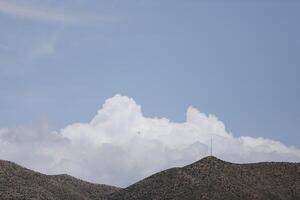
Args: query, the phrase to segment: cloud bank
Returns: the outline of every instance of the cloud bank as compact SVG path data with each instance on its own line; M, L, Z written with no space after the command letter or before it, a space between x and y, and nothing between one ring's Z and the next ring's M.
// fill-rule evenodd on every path
M192 107L188 107L186 115L186 121L182 123L173 122L165 118L150 118L143 115L141 108L133 99L126 96L117 95L111 98L107 99L94 118L88 123L74 123L58 131L49 132L46 127L34 128L22 127L11 129L0 128L0 158L14 161L27 167L47 174L66 173L89 181L120 186L126 186L147 176L164 169L176 166L183 166L210 154L210 138L213 137L214 148L213 153L219 158L234 162L281 161L300 161L300 149L289 147L277 141L263 138L255 138L246 136L240 137L235 137L227 131L224 124L214 115L207 115Z

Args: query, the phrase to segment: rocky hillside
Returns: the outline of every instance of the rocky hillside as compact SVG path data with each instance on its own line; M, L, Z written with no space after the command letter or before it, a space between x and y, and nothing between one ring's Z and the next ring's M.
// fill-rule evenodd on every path
M197 200L201 199L220 200L251 200L255 199L260 200L300 200L300 163L280 163L270 162L251 164L236 164L225 162L214 157L208 157L190 165L180 168L172 168L153 175L143 180L124 189L118 191L110 195L109 200Z
M111 186L90 183L82 181L67 175L57 175L53 176L45 175L29 170L8 161L0 161L0 199L33 200L121 200L198 200L202 199L219 200L300 200L300 163L282 163L270 162L250 164L236 164L225 162L214 157L207 157L186 167L178 168L172 168L153 175L126 188L122 189Z
M105 185L95 184L89 183L75 178L67 175L56 175L52 176L46 175L29 170L9 161L0 161L0 199L11 200L32 200L30 199L39 200L98 200L105 199L105 197L115 191L120 189L115 187Z

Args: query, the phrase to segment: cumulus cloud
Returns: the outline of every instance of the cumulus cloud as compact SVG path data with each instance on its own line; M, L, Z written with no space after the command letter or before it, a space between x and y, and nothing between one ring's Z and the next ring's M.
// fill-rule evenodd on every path
M186 115L186 121L182 123L176 123L164 118L150 118L143 115L141 108L133 99L126 96L117 95L111 98L107 99L94 118L88 123L78 123L72 124L58 131L49 132L46 128L28 128L0 129L0 158L15 161L28 167L48 174L65 173L93 182L110 184L120 186L126 186L154 173L167 168L188 164L209 155L210 147L210 138L213 137L214 149L214 155L222 159L235 162L280 161L300 161L300 150L294 147L289 147L279 142L264 138L240 137L235 137L227 131L223 122L213 115L207 115L192 107L188 107Z

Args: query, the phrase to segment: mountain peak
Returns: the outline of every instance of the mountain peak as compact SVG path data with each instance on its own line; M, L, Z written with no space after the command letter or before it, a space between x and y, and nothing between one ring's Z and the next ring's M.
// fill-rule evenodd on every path
M226 162L214 156L208 156L206 157L205 157L195 162L190 165L187 166L191 166L204 165L212 165L210 164L216 165L225 164Z
M236 164L227 162L219 159L213 156L208 156L190 165L180 168L173 168L161 172L151 176L122 190L113 193L108 200L138 200L149 199L166 200L164 199L181 200L211 199L218 200L237 200L241 199L250 200L254 199L261 200L286 199L284 200L300 199L300 187L299 176L300 164L286 163L266 163Z
M199 161L204 162L215 161L220 162L218 161L223 161L214 156L208 156L203 158Z

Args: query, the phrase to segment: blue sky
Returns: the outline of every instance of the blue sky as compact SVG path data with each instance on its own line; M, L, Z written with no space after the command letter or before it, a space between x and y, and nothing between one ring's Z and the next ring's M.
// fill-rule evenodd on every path
M151 117L164 117L177 122L185 121L187 107L191 105L206 113L212 113L225 123L227 130L237 136L264 137L280 141L288 145L300 146L299 126L300 122L300 84L299 75L300 53L299 1L262 0L240 1L156 1L133 0L127 1L70 1L15 1L0 0L0 127L13 127L29 124L38 124L42 121L46 121L52 129L62 128L71 123L90 121L106 99L118 93L132 97L142 108L144 115Z

